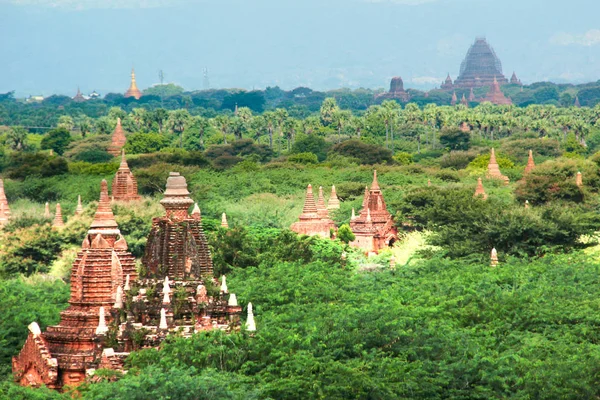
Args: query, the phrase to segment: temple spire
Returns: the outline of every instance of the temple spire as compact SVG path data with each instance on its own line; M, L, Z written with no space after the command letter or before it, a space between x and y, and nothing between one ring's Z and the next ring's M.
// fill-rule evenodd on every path
M64 222L63 220L61 207L60 203L57 203L56 206L56 211L53 223L53 227L59 228L64 227Z
M373 175L373 181L371 187L371 191L378 190L380 190L380 188L377 177L377 172L378 171L374 170Z
M246 330L251 332L255 332L256 330L256 326L253 311L253 306L251 302L249 304L248 302L247 313Z
M482 182L482 180L479 176L476 189L474 195L472 196L476 198L478 197L483 198L481 199L485 200L489 197L488 196L485 192Z
M495 267L498 266L499 262L498 258L497 251L494 247L491 251L490 259L490 263L491 267Z
M451 105L453 106L457 104L458 99L455 91L454 90L451 100Z
M99 320L98 325L95 331L96 335L103 335L107 333L108 332L108 328L106 324L105 314L105 310L104 307L100 307L99 310Z
M319 188L319 192L317 204L317 212L320 218L325 219L329 218L328 217L328 213L324 198L323 188L321 185Z
M533 157L532 150L529 150L528 159L527 165L526 166L524 172L526 174L532 171L535 167L535 165Z
M576 175L576 185L581 188L582 186L583 188L582 174L579 170Z
M45 205L44 218L49 219L51 218L50 210L48 201L47 203L46 201Z
M197 203L194 203L193 212L192 210L191 216L196 219L200 220L201 218L201 211Z
M337 196L335 185L333 185L331 190L331 194L328 203L328 209L331 210L338 209L340 208L340 204L339 200Z
M83 212L83 207L81 201L81 197L82 196L78 195L78 203L75 211L75 215L81 215Z
M120 233L111 208L110 199L108 193L108 185L106 180L102 180L99 200L92 224L91 224L89 233L102 233L102 235L119 235Z
M134 97L135 99L139 99L142 95L141 91L139 90L137 86L135 72L134 68L132 68L131 73L131 81L129 89L125 92L124 97L126 98L130 97Z
M226 214L225 212L222 213L221 226L223 228L229 228L229 226Z

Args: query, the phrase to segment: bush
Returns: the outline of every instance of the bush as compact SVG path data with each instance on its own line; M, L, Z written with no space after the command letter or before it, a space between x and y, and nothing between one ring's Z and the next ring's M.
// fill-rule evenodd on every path
M397 164L402 165L408 165L413 163L413 158L411 154L406 152L397 152L393 157L394 160Z
M68 171L68 164L62 157L50 156L44 153L13 153L10 157L8 166L6 171L8 176L13 179L23 179L34 176L48 177L58 175L66 174Z
M344 156L358 159L361 164L368 164L366 165L391 163L393 160L391 151L380 146L366 143L360 140L352 139L335 145L332 149L331 152Z
M447 182L460 182L460 176L455 171L447 170L440 170L433 175L437 178Z
M209 147L204 154L207 158L213 160L213 167L215 159L222 157L226 158L216 163L219 165L230 165L230 162L233 162L231 157L241 158L242 157L255 156L259 162L266 162L272 159L274 153L267 145L261 144L256 144L250 139L241 139L226 145L214 145Z
M42 139L41 144L41 149L51 149L59 155L63 154L72 140L69 131L64 128L57 128L52 130Z
M230 168L243 161L244 159L240 157L229 155L223 155L213 160L212 165L215 169L223 170L226 169Z
M466 168L472 160L473 161L477 156L477 153L473 151L450 151L452 152L443 155L439 161L440 167L445 168L455 169L457 170Z
M477 157L471 162L469 163L468 168L470 169L487 170L491 155L489 154L483 154ZM500 169L507 169L514 168L514 163L509 159L496 153L496 159Z
M319 161L316 154L308 152L303 152L305 153L300 153L294 154L288 157L288 161L290 162L302 164L317 164Z
M456 127L446 128L442 129L439 138L440 144L445 148L451 150L467 150L470 145L470 132L464 132L460 129Z
M295 154L304 153L312 153L316 155L319 162L324 161L327 157L327 153L331 145L327 142L321 137L316 135L308 135L296 140L292 146L291 153Z
M73 162L68 165L69 169L69 173L77 175L94 175L105 176L115 174L119 167L119 163L100 163L78 162Z
M127 154L139 154L157 152L164 148L168 147L171 141L170 138L164 135L156 133L135 133L127 136L127 141L124 149Z
M158 163L177 164L187 166L192 166L205 167L210 166L210 161L206 159L203 153L199 151L188 151L180 149L175 149L170 152L159 152L147 154L144 154L128 159L128 164L132 169L139 168L145 168L150 167Z

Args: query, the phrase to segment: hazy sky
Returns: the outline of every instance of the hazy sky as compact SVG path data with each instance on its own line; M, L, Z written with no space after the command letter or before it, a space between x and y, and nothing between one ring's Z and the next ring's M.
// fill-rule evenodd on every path
M128 88L130 68L135 65L138 83L142 89L158 82L158 70L163 70L167 81L179 84L190 90L203 88L203 67L208 67L211 87L224 88L236 87L250 89L278 85L287 90L301 85L317 89L347 87L387 87L391 76L401 75L407 87L424 89L438 86L448 72L455 79L462 59L476 36L485 36L501 60L506 77L514 71L526 83L544 80L579 83L600 80L600 0L167 0L0 0L0 93L15 89L18 95L63 93L73 95L78 85L83 92L123 92Z

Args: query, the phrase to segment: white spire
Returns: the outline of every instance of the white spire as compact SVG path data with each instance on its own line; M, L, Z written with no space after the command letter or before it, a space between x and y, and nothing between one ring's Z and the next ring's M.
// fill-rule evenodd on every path
M107 333L108 332L108 328L106 324L104 307L100 307L99 310L99 322L95 332L97 336L98 335L102 335Z
M163 283L163 293L170 293L171 291L169 283L169 279L167 275Z
M222 282L221 287L220 289L221 293L228 293L228 289L226 281L226 277L224 274L222 277Z
M252 302L248 303L247 312L246 330L252 332L256 331L256 326L254 318L253 309Z
M35 322L30 323L28 326L29 331L35 336L37 336L41 334L41 330L37 322L33 321Z
M170 304L170 292L168 291L163 291L163 299L162 303L165 304Z
M228 306L238 306L237 298L235 293L231 293L228 302Z
M164 330L168 329L168 327L166 317L166 310L163 308L161 308L160 315L161 315L160 318L159 329Z
M124 284L124 289L125 291L129 291L130 289L130 276L128 273L126 276L125 286Z
M351 220L355 220L356 219L355 210L356 209L352 208Z
M119 309L123 308L123 303L122 299L123 295L123 288L119 285L117 288L116 293L116 297L115 301L114 306L115 309Z

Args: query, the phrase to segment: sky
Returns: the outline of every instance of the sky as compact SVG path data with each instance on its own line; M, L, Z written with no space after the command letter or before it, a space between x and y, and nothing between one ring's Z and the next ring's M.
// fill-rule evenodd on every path
M580 83L600 80L600 0L166 0L0 0L0 94L15 89L17 96L61 94L74 95L79 85L84 94L95 90L102 94L125 91L129 84L131 67L135 67L138 85L142 89L159 82L159 70L163 71L165 80L182 86L187 90L203 89L203 68L207 67L211 88L261 89L276 85L287 90L300 86L321 90L341 88L388 88L391 76L402 76L406 88L429 89L439 86L448 72L454 80L468 48L478 36L485 36L502 62L504 74L509 78L513 71L526 84L541 81Z

